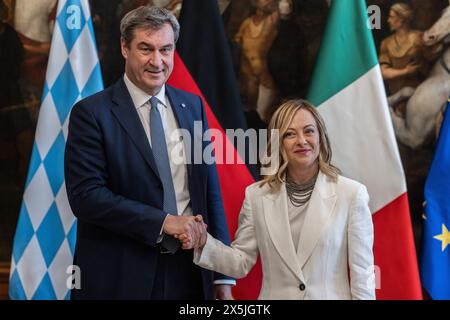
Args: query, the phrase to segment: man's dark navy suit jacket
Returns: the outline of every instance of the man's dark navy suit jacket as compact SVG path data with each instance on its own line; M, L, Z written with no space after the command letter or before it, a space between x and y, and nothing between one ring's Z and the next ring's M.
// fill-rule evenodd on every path
M147 299L151 297L154 279L164 275L156 274L156 265L161 256L157 241L166 214L163 210L163 189L147 137L124 81L121 79L114 85L77 103L72 109L65 153L65 178L69 202L74 215L78 218L76 247L73 261L81 269L81 290L72 290L72 298L81 299ZM200 97L166 85L166 92L180 128L189 130L192 137L191 146L192 164L187 165L189 189L193 214L202 214L211 234L225 243L229 243L229 238L215 164L193 164L195 138L204 149L207 142L201 142L201 135L194 136L194 121L202 121L204 131L208 128L204 108ZM212 298L213 280L227 278L203 269L201 279L206 300ZM172 290L183 290L183 283L178 283Z

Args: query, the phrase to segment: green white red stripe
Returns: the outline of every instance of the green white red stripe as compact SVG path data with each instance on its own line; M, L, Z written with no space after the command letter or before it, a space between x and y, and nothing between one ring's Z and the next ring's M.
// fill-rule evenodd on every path
M374 247L377 281L377 299L422 299L416 255L413 238L404 174L388 109L387 101L372 35L367 23L366 5L364 0L340 0L332 1L327 24L308 95L308 100L317 105L326 123L333 150L333 163L341 169L344 175L359 181L367 186L370 197L370 206L373 216L375 232Z

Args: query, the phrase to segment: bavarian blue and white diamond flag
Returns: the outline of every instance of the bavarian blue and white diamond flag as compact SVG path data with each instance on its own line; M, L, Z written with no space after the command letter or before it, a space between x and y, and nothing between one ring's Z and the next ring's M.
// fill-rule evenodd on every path
M70 269L72 263L76 234L76 220L69 207L64 179L64 150L67 136L69 117L72 106L78 101L103 89L101 74L88 0L59 0L44 88L27 180L13 246L9 291L10 299L69 299Z

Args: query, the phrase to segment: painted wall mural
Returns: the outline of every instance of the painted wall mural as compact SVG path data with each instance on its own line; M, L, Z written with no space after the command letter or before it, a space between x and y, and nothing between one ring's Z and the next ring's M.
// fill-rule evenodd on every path
M396 134L407 180L416 244L420 241L423 206L423 187L434 150L434 144L442 116L443 107L450 92L450 4L448 0L411 0L407 1L385 0L368 0L367 5L377 5L380 9L381 28L373 31ZM305 96L320 44L327 17L330 0L218 0L222 15L248 126L254 128L263 128L281 101L289 98ZM0 184L0 261L10 262L11 246L21 202L34 135L55 16L56 0L0 0L0 63L3 71L0 75ZM123 65L119 44L119 25L121 17L131 9L144 4L163 6L179 15L183 0L95 0L90 3L105 86L111 85L123 74Z

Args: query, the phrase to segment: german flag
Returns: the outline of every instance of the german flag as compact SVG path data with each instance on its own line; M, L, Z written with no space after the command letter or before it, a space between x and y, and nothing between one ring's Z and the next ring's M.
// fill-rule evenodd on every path
M181 33L177 45L174 69L168 83L173 86L201 96L205 106L209 127L221 131L225 138L225 129L247 129L232 63L230 50L227 43L223 24L216 1L210 0L184 0L180 16ZM245 187L254 182L254 178L246 164L242 161L229 164L223 164L217 164L217 168L229 232L232 239L237 228L239 212L244 198ZM233 294L236 299L256 299L259 293L261 285L261 272L260 261L247 277L238 281L233 290ZM224 138L226 150L231 150L234 154L235 159L242 159L236 150L233 141Z

